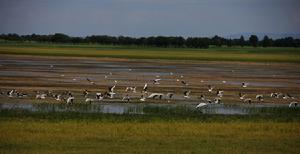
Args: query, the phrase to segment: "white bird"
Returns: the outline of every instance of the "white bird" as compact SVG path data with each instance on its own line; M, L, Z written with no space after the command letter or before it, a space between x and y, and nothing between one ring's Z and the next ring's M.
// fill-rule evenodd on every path
M221 99L219 98L215 98L214 101L215 104L220 104L221 103Z
M75 97L72 96L72 95L69 95L68 99L67 97L67 104L72 104L74 101Z
M126 87L125 92L126 90L126 92L130 90L131 91L134 93L136 93L136 87Z
M223 92L225 91L218 90L216 94L217 94L218 97L223 97Z
M293 99L294 99L294 97L287 93L288 94L283 94L283 99L290 99L288 98Z
M174 95L174 93L167 93L167 97L170 99L172 99L172 98Z
M90 103L96 100L93 99L91 98L86 98L85 101L86 103Z
M245 82L244 82L243 81L241 86L244 88L245 88L250 84Z
M212 92L213 90L215 88L210 85L208 85L208 92Z
M124 97L123 97L122 101L125 101L125 99L128 103L130 100L130 98L128 94Z
M104 97L102 93L96 93L96 98L98 101L103 100Z
M154 98L159 97L159 99L163 99L162 98L164 94L162 93L152 93L152 94L147 97L149 98L151 98L156 99Z
M28 95L25 93L19 92L15 93L17 94L17 97L26 97Z
M212 104L212 101L210 99L206 99L207 103Z
M141 95L140 101L144 102L146 99L144 95Z
M244 99L244 103L251 103L252 102L251 98L246 98L248 99Z
M136 93L136 87L133 87L133 88L132 92L135 93Z
M61 95L56 95L55 100L60 101L61 101Z
M192 91L185 91L184 94L184 98L190 98L190 96L189 96L191 92Z
M86 79L89 83L94 85L95 84L92 80L91 82L91 79L87 78Z
M85 89L84 93L83 91L83 95L86 99L88 97L89 91Z
M161 84L158 82L162 79L154 79L153 82L153 84Z
M256 99L260 100L258 101L263 101L263 95L259 94L260 95L256 95Z
M208 105L207 103L202 102L200 103L196 106L196 108L200 108Z
M271 93L270 96L276 98L278 98L278 93Z
M188 86L188 83L187 82L182 80L181 83L185 85L186 86Z
M13 90L9 91L8 94L9 96L7 97L13 97L13 95L15 92L14 88Z
M109 90L108 95L109 93L110 98L113 98L116 93L115 94L114 89L116 85L115 85L109 88Z
M114 89L116 86L117 85L112 85L114 86L109 87L109 92L110 92L114 93Z
M227 82L224 80L221 82L224 84Z
M204 101L205 99L205 97L202 93L200 96L200 99Z
M45 94L37 94L36 97L36 99L45 99L47 95Z
M298 103L299 102L291 102L289 105L289 107L297 107Z
M295 99L295 98L288 93L286 94L288 98Z
M147 93L148 86L146 82L143 88L143 92L146 93Z
M240 100L244 100L244 99L246 95L244 95L246 94L242 95L241 91L239 94Z
M126 87L125 91L127 92L128 91L133 87Z

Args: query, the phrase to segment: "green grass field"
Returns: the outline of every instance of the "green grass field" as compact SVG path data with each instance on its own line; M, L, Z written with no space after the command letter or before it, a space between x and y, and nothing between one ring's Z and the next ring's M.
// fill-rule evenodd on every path
M297 153L300 149L300 135L299 110L285 111L275 111L279 113L265 116L258 115L246 116L236 116L189 114L183 114L179 115L175 112L162 113L166 111L153 111L157 114L147 115L123 115L88 113L57 112L41 113L37 112L33 113L20 110L1 110L0 115L0 153ZM176 115L177 117L171 118Z
M218 61L239 61L262 62L300 62L300 48L271 48L235 47L227 48L229 47L211 47L208 49L200 49L178 48L153 48L147 47L125 46L115 46L93 45L88 45L52 44L30 43L5 43L1 42L0 45L0 54L8 54L29 55L52 56L67 56L90 57L103 57L120 58L143 59L157 59L180 60L195 60Z
M205 123L183 122L150 122L146 123L136 122L122 122L118 123L89 121L73 121L51 122L43 120L35 121L28 119L16 120L16 118L0 122L0 150L1 153L94 153L297 153L300 149L299 123L276 123L272 122L258 123L249 123L245 122L235 123Z

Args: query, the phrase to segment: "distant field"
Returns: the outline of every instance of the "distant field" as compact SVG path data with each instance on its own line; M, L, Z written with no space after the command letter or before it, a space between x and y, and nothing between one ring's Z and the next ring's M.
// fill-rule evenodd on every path
M178 48L153 48L147 47L125 46L90 45L85 44L83 45L59 44L51 44L29 43L5 43L1 42L0 45L0 54L7 54L30 55L53 56L69 56L92 57L104 57L119 58L142 59L158 59L181 60L196 60L219 61L238 61L261 62L300 62L300 48L271 48L235 47L227 48L229 47L211 47L208 49L200 49Z

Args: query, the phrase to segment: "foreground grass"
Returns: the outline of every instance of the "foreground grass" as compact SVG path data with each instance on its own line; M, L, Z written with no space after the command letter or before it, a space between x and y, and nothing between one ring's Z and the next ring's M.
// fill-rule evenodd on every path
M110 122L88 121L79 121L69 120L56 122L45 120L26 119L9 119L0 121L0 152L3 153L297 153L300 149L300 123L250 122L233 122L227 123L215 122L211 123L191 122L178 121L170 122L164 122L154 121L145 123L141 122L122 122L116 123Z
M134 115L126 114L122 115L94 113L62 112L32 112L21 110L0 110L0 153L297 153L300 149L300 118L298 109L285 109L275 110L272 112L277 114L237 115L207 115L196 112L192 113L178 109L167 110L166 109L151 108L147 110L148 115Z
M52 56L68 56L91 57L102 57L121 58L144 59L158 59L181 60L197 60L220 61L242 61L265 62L300 62L300 49L296 48L263 48L243 47L245 48L237 47L228 48L226 47L214 47L207 49L201 49L157 48L140 47L128 46L112 46L90 45L70 45L48 44L20 43L0 43L0 54L10 54L29 55Z

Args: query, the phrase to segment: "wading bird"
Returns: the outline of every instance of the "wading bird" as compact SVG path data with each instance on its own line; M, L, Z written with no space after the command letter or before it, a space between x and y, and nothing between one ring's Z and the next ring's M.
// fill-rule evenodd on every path
M259 94L260 95L256 95L256 99L260 100L258 101L263 101L263 95Z
M208 85L208 92L212 92L213 90L215 88L210 85Z
M159 99L163 99L162 98L164 94L162 93L153 93L147 97L149 98L156 99L154 98L159 97Z
M143 91L141 92L147 93L148 86L146 82L143 88Z
M185 91L184 94L184 98L190 98L190 96L189 96L191 92L192 91Z
M244 100L244 99L246 95L245 94L243 95L240 91L239 94L240 100Z
M182 80L181 82L183 85L188 86L188 83L187 82Z
M153 82L153 84L161 84L158 82L162 79L154 79Z
M146 99L144 95L141 95L140 101L144 102Z
M244 99L244 103L250 103L248 104L252 103L252 102L251 98L246 98L248 99Z
M103 100L104 96L102 93L96 93L96 99L99 101Z
M225 91L218 90L216 94L218 97L223 97L223 92Z
M289 105L289 107L297 107L298 103L299 102L291 102Z
M116 93L115 94L114 89L116 86L115 84L113 87L112 85L109 89L109 92L108 93L111 99L112 98L113 98Z
M65 103L69 104L73 104L74 102L75 97L71 94L69 92L69 97L67 98L67 102Z
M196 108L200 108L208 105L207 103L202 102L200 103L196 106Z
M85 101L87 103L91 103L96 100L93 99L91 98L86 98Z
M241 87L246 88L249 84L250 83L243 82L242 83Z
M130 98L128 94L124 97L123 97L122 101L126 101L129 102L130 100Z
M91 79L87 78L86 79L89 83L94 85L95 84L92 80L91 82Z

